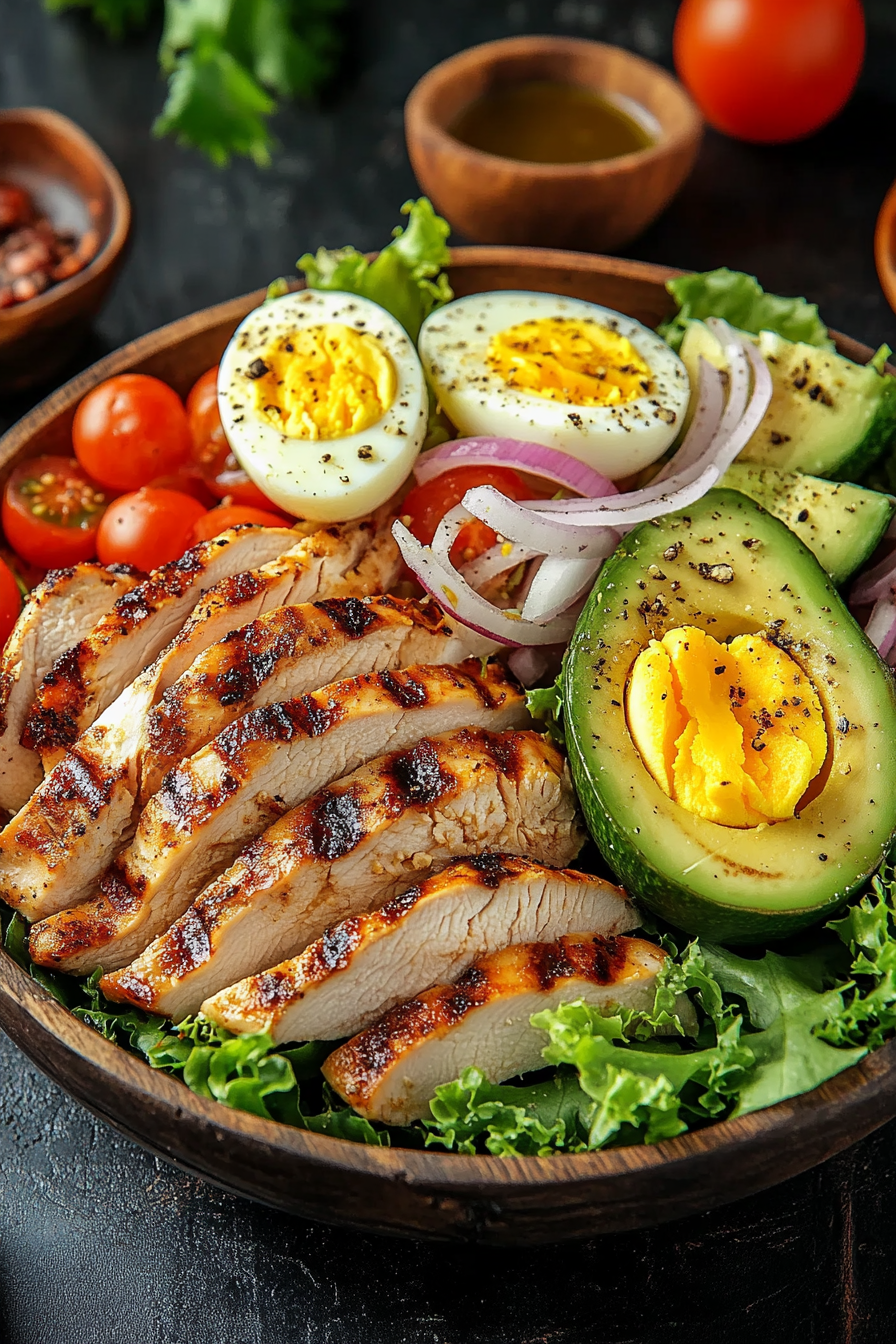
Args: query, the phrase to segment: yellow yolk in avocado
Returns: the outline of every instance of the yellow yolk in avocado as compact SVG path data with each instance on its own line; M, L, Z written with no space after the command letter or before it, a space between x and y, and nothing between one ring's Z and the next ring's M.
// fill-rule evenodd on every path
M719 824L743 828L792 817L802 795L823 766L829 745L822 707L815 688L794 659L762 635L741 635L724 645L700 629L687 626L668 631L661 641L652 640L635 659L625 701L630 734L649 772L667 795L690 812Z
M510 387L557 402L584 407L621 405L646 395L650 388L651 370L627 338L589 319L558 317L527 320L502 331L491 337L487 358L490 368L501 376Z
M364 431L381 419L395 398L397 381L392 361L377 339L338 322L309 328L281 338L250 366L256 413L287 437L309 440L332 440Z

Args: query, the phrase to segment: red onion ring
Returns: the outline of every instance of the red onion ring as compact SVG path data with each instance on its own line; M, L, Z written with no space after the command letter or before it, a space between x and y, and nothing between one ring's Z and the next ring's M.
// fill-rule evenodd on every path
M414 468L414 476L420 485L447 471L463 465L476 466L504 466L538 476L583 496L598 498L617 493L614 483L587 464L562 451L529 441L479 436L449 441L419 456Z

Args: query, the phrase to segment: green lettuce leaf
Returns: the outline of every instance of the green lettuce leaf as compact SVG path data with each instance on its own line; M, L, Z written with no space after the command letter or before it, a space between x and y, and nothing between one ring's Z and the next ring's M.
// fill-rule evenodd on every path
M451 229L446 221L437 215L427 197L405 203L401 211L408 216L407 228L395 227L392 241L371 261L351 247L334 250L319 248L317 253L303 255L297 264L310 288L354 293L372 300L391 313L416 342L422 322L433 309L449 301L453 294L443 269L451 260L446 241Z
M894 885L891 874L888 880L876 876L870 893L849 908L844 916L828 925L848 949L852 958L850 969L853 980L841 989L842 1005L818 1031L819 1037L837 1046L866 1046L871 1050L878 1048L896 1032L896 914L894 910Z
M546 687L530 689L526 693L527 706L532 717L543 722L548 736L562 744L566 741L563 728L563 704L561 686L562 672L553 683Z
M834 346L819 315L817 306L801 298L784 298L766 293L755 277L723 267L712 271L682 275L668 281L666 287L679 306L678 314L657 328L660 334L676 351L680 346L688 321L713 316L723 318L736 328L751 333L770 330L790 340L830 349Z
M482 1146L492 1154L502 1156L545 1156L554 1151L579 1151L585 1148L593 1102L583 1090L575 1074L560 1070L551 1078L524 1085L488 1083L479 1069L472 1067L465 1070L459 1079L436 1089L436 1095L430 1104L433 1119L423 1122L427 1131L426 1146L440 1146L452 1151L473 1154Z

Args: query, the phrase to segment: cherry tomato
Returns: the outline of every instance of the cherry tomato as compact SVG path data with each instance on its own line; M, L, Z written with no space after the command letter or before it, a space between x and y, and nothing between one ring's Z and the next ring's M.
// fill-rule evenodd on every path
M48 568L68 566L96 555L97 530L107 505L107 495L85 473L75 459L58 456L44 456L21 463L14 469L5 486L2 508L3 529L9 543L17 553L30 563Z
M674 57L677 71L710 123L720 131L753 142L785 142L808 135L829 121L846 103L861 70L866 30L860 0L683 0L677 16L674 34Z
M437 525L446 512L459 503L470 488L483 485L492 485L513 500L533 499L533 490L518 473L509 468L464 466L448 470L426 483L411 490L401 505L402 518L410 517L409 529L419 541L428 544L432 541ZM496 532L475 518L461 528L451 550L451 559L456 565L471 560L482 554L497 542Z
M145 487L138 491L120 496L108 509L101 522L97 539L97 551L102 564L126 563L144 571L149 571L181 556L191 543L191 533L195 524L206 512L202 504L191 496L174 490Z
M22 596L14 574L10 567L0 558L0 649L5 645L19 616L22 606Z
M140 374L123 374L109 379L87 394L78 406L73 425L73 444L76 457L90 476L113 490L131 491L173 471L190 456L192 442L186 410L174 390L160 380Z
M149 483L150 488L172 490L190 495L211 510L218 502L218 497L211 491L203 474L197 465L190 461L181 465L178 471L157 477Z
M259 509L240 505L224 505L212 509L198 520L194 525L191 537L191 544L210 539L224 531L242 524L258 524L265 527L288 527L289 523L282 515Z
M219 415L217 397L217 383L218 367L214 366L201 375L189 393L186 405L192 439L192 459L198 466L212 494L219 499L227 499L232 503L262 509L274 510L278 507L252 482L230 450Z

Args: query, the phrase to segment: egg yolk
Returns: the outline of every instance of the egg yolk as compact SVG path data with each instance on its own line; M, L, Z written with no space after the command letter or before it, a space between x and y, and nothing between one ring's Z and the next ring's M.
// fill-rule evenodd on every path
M308 440L331 440L362 432L380 420L396 397L397 378L392 360L375 337L337 322L313 327L282 337L249 366L248 374L252 382L256 413L287 437Z
M490 341L487 358L490 368L501 376L509 387L561 403L584 407L621 405L646 395L650 388L650 368L627 338L591 320L559 317L527 320L495 334Z
M625 702L629 731L649 772L668 796L692 813L725 826L746 827L792 818L802 795L824 765L829 740L817 691L793 658L762 635L741 635L724 645L700 629L687 626L668 631L661 641L652 640L635 659Z

